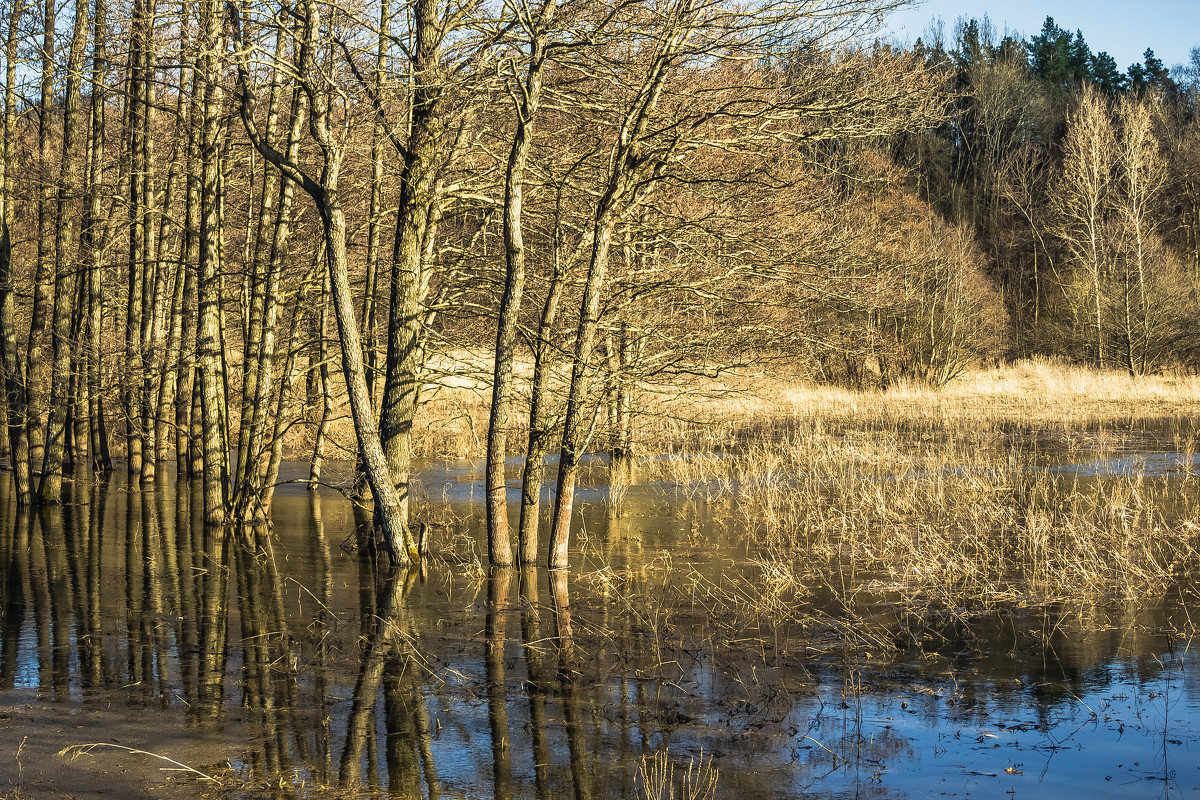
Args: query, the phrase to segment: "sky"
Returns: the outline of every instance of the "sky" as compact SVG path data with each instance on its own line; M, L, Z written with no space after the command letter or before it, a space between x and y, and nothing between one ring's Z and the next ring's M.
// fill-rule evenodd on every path
M990 0L926 0L919 4L894 13L887 27L899 41L911 43L920 36L932 19L939 16L944 20L947 39L951 38L955 21L961 16L981 18L986 13L1001 37L1006 27L1026 38L1039 32L1046 16L1052 16L1058 26L1069 31L1081 30L1092 52L1108 51L1123 72L1132 64L1141 62L1144 50L1149 46L1168 67L1188 61L1190 48L1200 45L1200 0Z

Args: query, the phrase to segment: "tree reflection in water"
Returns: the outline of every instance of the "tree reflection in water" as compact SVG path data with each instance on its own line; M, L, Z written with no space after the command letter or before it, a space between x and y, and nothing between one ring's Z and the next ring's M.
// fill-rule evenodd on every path
M77 487L90 501L32 513L18 512L0 482L0 516L9 534L0 537L0 708L38 702L84 715L103 710L148 733L177 727L185 745L167 755L211 772L230 764L229 780L303 798L312 787L398 798L476 797L595 800L636 796L639 759L666 747L680 769L699 748L723 753L722 780L734 794L787 796L798 787L855 791L878 779L875 767L855 773L844 765L921 765L922 736L992 724L994 709L1005 705L1027 731L1048 730L1080 708L1076 698L1117 683L1153 702L1164 668L1153 656L1173 646L1160 631L1164 612L1091 611L1046 618L1040 650L1025 657L1013 638L1017 624L1002 619L986 640L999 643L988 656L937 667L952 689L913 696L898 710L884 695L847 696L843 676L862 666L798 661L762 650L761 660L711 646L712 626L689 627L695 609L670 598L668 563L647 557L649 547L628 519L612 519L599 557L627 565L623 571L574 572L510 567L479 576L453 562L434 562L426 571L396 572L363 554L361 522L340 497L280 492L275 499L276 528L224 531L201 524L199 485L162 476L153 489L132 492L117 479ZM1173 664L1172 701L1185 708L1195 687L1195 664L1181 655ZM765 753L775 758L773 772L759 768Z

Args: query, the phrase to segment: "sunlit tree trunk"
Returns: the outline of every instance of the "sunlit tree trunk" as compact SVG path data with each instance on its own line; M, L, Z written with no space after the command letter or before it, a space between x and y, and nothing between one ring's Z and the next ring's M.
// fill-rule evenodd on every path
M437 196L435 160L439 152L445 100L439 77L443 29L438 23L439 4L434 0L416 0L410 7L413 28L411 57L413 80L408 142L403 152L392 268L385 383L380 420L381 441L400 503L400 516L406 531L409 519L412 424L419 405L425 359L423 322L425 314L424 302L429 290L429 266L424 254L436 230Z
M313 288L323 277L323 254L319 254L296 290L292 304L290 326L287 342L286 356L280 382L272 399L272 409L269 416L273 421L269 454L266 461L263 482L262 502L264 513L269 514L282 460L283 450L283 434L287 424L287 412L292 401L293 389L299 372L298 357L303 317L309 305L308 297Z
M185 2L180 9L182 17L179 41L180 67L179 88L175 109L175 140L172 144L167 186L163 194L164 220L160 230L160 273L167 274L166 264L171 264L170 303L157 323L161 329L158 348L163 350L157 366L157 397L155 405L155 462L168 462L170 449L179 445L176 427L182 374L181 363L192 361L192 355L184 350L185 328L189 323L185 310L188 293L194 281L194 231L187 227L192 176L192 99L194 90L193 63L189 46L191 31L191 5ZM174 238L177 258L169 258L162 252L167 240L166 226L169 220L177 232ZM183 203L175 204L175 196L182 195Z
M659 146L652 155L644 151L644 138L659 104L669 72L690 35L698 7L689 0L682 0L664 19L665 27L647 71L630 103L622 114L619 131L613 146L603 190L596 201L590 259L583 288L583 295L571 365L572 369L565 410L554 513L551 525L549 565L552 569L567 568L570 528L580 461L587 438L586 416L591 386L592 362L599 323L601 297L610 260L613 235L622 213L663 176L657 166L671 159L671 148Z
M540 498L544 480L545 458L551 450L553 439L550 389L553 349L552 340L556 327L567 274L566 265L556 242L554 250L554 268L542 307L537 331L533 343L533 371L530 393L529 432L522 474L519 526L519 559L524 566L537 563L539 554Z
M514 563L508 517L505 466L510 403L512 394L517 327L525 281L525 253L522 211L525 167L533 143L537 113L541 98L549 25L553 18L556 0L547 0L534 18L527 5L522 10L521 18L528 20L530 59L522 85L513 95L516 115L516 128L506 167L503 230L506 270L504 289L499 304L487 451L486 476L486 504L489 556L493 566L506 566Z
M93 23L92 62L86 187L80 247L81 273L79 291L79 318L77 350L80 354L80 363L76 365L77 382L76 445L86 436L91 470L108 471L111 467L107 445L107 431L103 417L103 393L101 385L101 359L103 343L102 318L103 297L101 284L104 265L102 186L105 137L105 117L108 25L106 0L96 0Z
M261 205L255 253L255 283L262 285L253 293L260 310L251 317L259 319L246 346L246 360L254 364L246 371L247 379L243 384L243 404L239 472L236 491L239 516L245 519L263 517L269 505L268 476L274 443L267 434L275 430L276 420L271 416L272 398L277 396L274 389L282 273L291 232L295 186L272 169L273 177L268 177ZM290 105L290 124L287 129L286 154L291 161L297 160L303 121L298 93L293 90ZM279 123L283 76L277 73L271 88L271 106L264 134L273 145ZM276 45L276 60L282 62L283 41L281 36Z
M229 483L224 371L222 363L224 351L220 317L220 277L219 272L223 234L220 211L221 191L220 117L223 104L223 91L215 52L221 39L221 17L216 0L204 0L200 6L200 58L197 73L197 90L202 92L200 147L200 207L198 291L199 295L199 323L197 333L197 348L203 430L204 476L204 518L206 523L222 523L226 520Z
M363 358L368 390L372 398L376 397L378 366L378 346L376 329L378 288L384 223L384 167L385 151L388 146L384 120L377 114L373 122L371 151L372 169L370 203L368 213L368 226L365 281L362 311ZM390 41L388 37L391 20L391 8L388 0L381 0L374 75L376 94L381 95L387 87L387 57ZM363 470L363 457L361 452L357 454L355 496L362 497L368 489Z
M24 371L15 326L15 301L12 278L13 262L13 245L11 231L15 213L15 178L12 167L15 163L18 108L16 81L19 36L20 6L14 2L10 7L5 35L5 71L3 137L0 170L0 297L0 347L2 351L5 396L7 403L7 431L16 489L16 500L19 507L30 504L32 492Z
M198 397L196 348L199 306L198 278L202 172L200 151L201 85L194 65L188 69L189 97L186 128L187 144L187 159L183 240L181 246L180 268L184 271L184 287L181 308L180 356L176 369L176 400L174 415L177 470L180 475L199 476L203 471L202 427L198 414L194 413Z
M62 158L57 203L55 243L54 307L52 315L52 341L53 363L45 451L39 494L40 501L45 504L57 504L61 501L68 405L71 401L71 387L76 351L71 334L74 312L77 302L77 278L79 266L75 257L79 218L76 199L80 194L80 170L78 144L81 131L81 88L89 18L88 0L76 0L74 12L74 28L68 60L63 119Z
M593 356L599 323L601 293L610 258L613 232L617 220L610 208L597 216L592 254L584 287L583 298L572 361L572 369L563 426L554 511L550 539L549 567L557 569L567 567L570 528L580 460L586 441L585 407L589 399ZM600 202L611 202L611 193Z
M334 410L329 366L330 354L329 348L328 307L330 291L328 274L326 275L318 303L315 337L309 373L309 392L310 404L315 404L319 397L320 407L310 464L308 485L309 491L314 491L319 487L325 455L328 433Z
M48 353L53 296L54 260L53 245L58 241L54 233L56 204L55 181L51 179L53 158L52 109L54 105L56 6L55 0L47 0L44 4L40 98L38 106L38 169L42 179L38 202L37 258L35 271L26 372L26 393L31 461L33 469L42 469L45 449L45 428L43 415L47 405L47 392L52 363Z
M365 376L359 327L354 310L346 253L346 222L337 189L343 155L340 143L334 140L325 88L305 87L305 95L309 101L309 131L321 154L321 171L318 179L312 178L293 161L264 141L255 119L255 102L244 51L239 47L238 64L241 115L245 129L257 150L310 195L320 217L333 303L341 347L343 375L345 379L359 447L363 454L367 476L375 502L375 516L394 563L406 563L418 557L417 547L408 531L401 498L395 487L379 435L379 429ZM311 0L304 0L296 11L302 40L296 72L299 81L319 78L314 52L321 29L319 7ZM229 6L232 24L240 44L244 42L240 6Z
M145 480L153 480L152 464L147 473L143 461L153 459L153 449L147 445L153 434L148 428L150 415L146 393L149 378L146 348L149 323L146 313L154 278L147 282L154 247L153 243L152 206L153 180L151 171L154 80L153 39L155 0L135 0L130 28L130 61L127 96L130 164L129 187L129 245L126 322L125 404L126 408L128 472Z

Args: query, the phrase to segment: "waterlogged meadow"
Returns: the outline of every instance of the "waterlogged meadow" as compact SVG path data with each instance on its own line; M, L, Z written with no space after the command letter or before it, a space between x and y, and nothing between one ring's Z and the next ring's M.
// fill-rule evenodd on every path
M417 514L430 525L433 556L418 570L397 573L361 554L366 518L335 491L281 486L272 531L219 532L199 524L199 487L164 474L153 491L133 491L120 480L74 489L78 503L28 516L0 490L5 536L0 548L0 796L538 798L1121 797L1184 797L1200 785L1200 673L1195 643L1198 482L1195 440L1200 380L1123 377L1029 363L969 377L938 392L903 386L880 394L772 386L760 397L651 403L632 473L614 476L602 456L586 462L570 571L487 570L482 530L483 468L473 457L426 461Z

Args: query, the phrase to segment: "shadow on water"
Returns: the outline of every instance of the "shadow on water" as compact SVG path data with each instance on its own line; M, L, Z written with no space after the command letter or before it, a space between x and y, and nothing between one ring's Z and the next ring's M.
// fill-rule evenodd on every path
M667 796L653 781L671 781L682 798L689 764L710 756L718 770L717 797L795 797L1024 796L1178 796L1200 783L1200 670L1188 638L1190 602L1179 596L1150 607L1073 607L1024 615L1013 608L883 662L864 653L823 653L809 641L765 621L729 637L688 594L688 581L736 567L737 531L691 508L631 497L622 515L596 502L583 519L586 535L573 571L468 568L460 554L407 572L392 572L339 546L356 536L355 512L338 494L279 493L273 530L219 531L200 525L199 486L164 478L152 492L132 491L118 479L89 487L89 503L18 513L1 481L0 507L8 534L0 537L0 754L0 793L17 789L22 797L162 794L211 797L212 785L196 776L161 772L162 762L111 745L164 755L215 778L229 796L318 797L325 791L399 798L611 798ZM478 492L459 492L450 508L463 536L475 536ZM649 759L665 749L676 768L671 777L647 768ZM106 744L72 760L56 755L63 747Z

